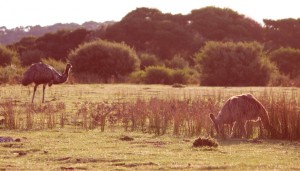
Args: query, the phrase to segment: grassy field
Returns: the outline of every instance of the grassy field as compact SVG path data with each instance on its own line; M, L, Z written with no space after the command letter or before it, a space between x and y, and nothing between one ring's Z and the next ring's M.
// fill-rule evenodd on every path
M21 138L21 142L5 143L0 143L0 170L74 170L165 170L255 170L299 170L300 148L300 143L296 142L267 140L259 140L261 141L236 139L232 140L219 140L219 146L216 148L193 148L192 144L195 138L191 137L181 137L168 135L156 136L134 132L126 132L114 129L105 132L101 132L97 129L88 131L69 129L60 129L36 131L17 131L1 130L1 136L11 136L17 138ZM133 138L133 141L123 141L119 139L125 135Z
M94 101L101 101L105 100L107 101L142 98L149 98L153 97L166 98L187 98L208 97L221 96L222 100L226 100L229 96L245 93L251 93L257 96L262 96L265 94L272 94L289 96L293 95L298 97L300 94L300 88L286 87L208 87L190 86L183 88L173 88L172 86L162 85L142 85L120 84L65 84L61 85L56 85L46 88L45 102L63 102L69 105L75 102ZM23 103L32 101L31 100L33 90L33 86L28 86L26 87L18 85L5 85L0 87L0 93L1 101L6 100L15 100ZM39 86L36 95L35 102L41 102L42 96L42 86Z
M88 128L84 126L84 118L91 119L91 113L96 112L93 105L111 104L115 103L122 104L125 109L121 112L129 111L133 113L133 109L141 107L142 110L155 106L158 106L148 113L155 111L171 112L175 109L161 109L165 105L173 105L174 99L178 99L175 104L180 107L181 104L189 103L187 110L177 110L176 113L201 110L204 114L200 117L207 118L208 111L218 111L226 99L233 95L244 93L252 93L265 103L272 116L276 116L283 111L293 118L287 121L292 122L299 115L299 103L300 88L265 88L249 87L243 88L203 87L191 86L183 88L174 88L170 86L148 85L126 85L122 84L108 85L104 84L84 85L74 85L66 84L46 88L46 104L41 104L41 87L39 87L33 108L30 103L33 87L11 86L0 86L0 115L12 114L15 128L8 128L8 123L0 129L0 136L8 136L21 139L21 142L12 142L0 143L0 170L142 170L270 170L299 170L300 148L299 140L290 141L266 139L258 140L254 139L238 139L224 140L218 139L219 145L216 149L207 147L197 148L192 147L193 142L200 134L185 134L188 127L199 124L193 118L180 123L180 134L174 134L172 123L177 123L173 119L167 120L168 130L159 136L147 126L144 132L139 119L128 121L130 128L136 123L136 129L128 129L124 129L124 117L120 123L107 124L104 131L97 125ZM211 124L206 120L201 130L211 131ZM67 118L64 125L60 124L60 117L63 113ZM292 123L288 130L298 129L297 121ZM133 141L121 141L122 136L132 137ZM57 116L53 115L55 121L52 126L49 121L54 119L45 115L52 116L53 111ZM81 119L80 124L71 122L73 118ZM203 108L193 108L194 103L199 106L204 103ZM208 136L209 134L202 131L199 136ZM101 111L110 110L104 106ZM212 108L206 111L207 106ZM33 126L29 121L34 121ZM163 119L155 115L159 120ZM133 107L127 109L128 105ZM60 108L58 104L62 104ZM86 104L94 104L90 106ZM31 114L31 110L35 111Z

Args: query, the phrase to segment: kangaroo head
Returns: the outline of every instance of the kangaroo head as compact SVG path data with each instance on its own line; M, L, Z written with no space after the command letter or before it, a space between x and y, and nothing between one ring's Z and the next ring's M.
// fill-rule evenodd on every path
M210 116L210 120L211 119L218 134L220 133L219 125L214 115L212 114L208 115Z

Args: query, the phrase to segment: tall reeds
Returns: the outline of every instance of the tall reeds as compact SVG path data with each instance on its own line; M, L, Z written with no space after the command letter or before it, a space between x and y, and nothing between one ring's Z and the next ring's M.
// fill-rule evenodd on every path
M4 118L4 128L11 129L24 129L28 130L33 129L43 129L47 128L50 129L55 128L58 123L63 127L65 121L58 121L59 116L61 116L60 119L64 118L65 108L64 104L62 103L33 104L29 103L19 104L14 103L11 101L7 101L0 104L0 113Z
M19 104L9 101L0 104L0 114L4 119L4 127L8 129L52 129L58 126L62 127L69 126L82 129L94 129L99 128L102 132L108 127L123 127L125 131L141 131L147 133L153 133L157 135L168 134L191 136L208 135L214 135L215 131L208 115L210 112L216 114L221 108L224 103L232 94L225 94L222 92L215 92L205 96L200 96L192 97L188 96L180 97L164 97L139 98L127 100L119 100L112 102L103 101L95 102L78 102L72 107L72 111L66 109L66 104L62 102L42 104ZM273 137L266 131L261 131L260 124L249 123L247 129L250 137L255 137L278 138L293 140L300 139L300 97L294 93L278 93L275 91L256 92L255 95L266 108L269 114L271 125L282 135L279 137ZM230 127L226 127L227 133Z

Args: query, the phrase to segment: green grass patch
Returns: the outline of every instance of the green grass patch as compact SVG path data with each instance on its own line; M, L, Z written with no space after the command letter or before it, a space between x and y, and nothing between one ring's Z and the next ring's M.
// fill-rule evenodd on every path
M62 170L66 169L87 170L130 170L134 169L143 170L225 170L287 170L300 169L298 162L300 158L300 142L295 142L268 140L262 140L261 143L239 139L227 140L218 140L219 146L215 148L210 148L206 147L198 148L193 148L193 141L197 138L193 137L172 136L170 135L156 136L135 132L125 132L121 130L113 130L102 132L98 129L86 131L77 131L71 128L37 131L17 131L1 130L1 135L8 136L21 139L21 142L0 143L0 169L17 170ZM124 141L119 138L125 136L132 137L133 141Z

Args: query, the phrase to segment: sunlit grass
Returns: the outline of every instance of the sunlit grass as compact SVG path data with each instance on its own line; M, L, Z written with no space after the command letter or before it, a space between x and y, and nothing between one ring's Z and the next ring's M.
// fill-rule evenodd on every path
M65 128L48 131L1 131L3 136L21 137L21 143L0 143L0 168L15 170L54 170L66 168L72 169L93 170L130 170L134 169L143 170L202 170L213 170L217 169L242 170L246 169L251 170L283 170L300 169L299 164L300 145L299 142L293 142L264 140L259 143L254 143L254 141L240 140L219 140L220 146L216 148L193 148L192 143L195 137L186 137L165 135L161 136L154 136L150 134L144 134L136 132L125 132L121 130L112 130L105 132L101 132L97 129L88 131L76 131L72 129ZM121 141L120 138L124 135L132 137L133 141Z

